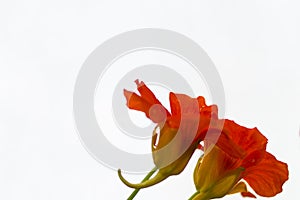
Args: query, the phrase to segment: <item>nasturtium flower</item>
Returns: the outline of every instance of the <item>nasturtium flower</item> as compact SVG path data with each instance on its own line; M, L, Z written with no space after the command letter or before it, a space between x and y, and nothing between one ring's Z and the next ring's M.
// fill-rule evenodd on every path
M223 121L218 119L218 113L216 105L207 106L204 97L200 96L196 98L192 98L184 94L177 94L170 92L169 97L171 112L166 109L155 96L151 90L142 82L136 80L137 88L140 95L130 91L124 90L124 94L126 98L128 108L144 112L147 118L157 124L152 137L152 154L154 163L158 171L154 177L148 180L138 184L133 184L127 181L122 175L120 169L118 172L119 176L123 183L130 187L138 189L148 187L162 181L172 175L176 175L182 172L186 166L194 152L198 148L202 148L200 143L205 137L207 141L218 139L215 144L222 150L237 158L241 158L245 156L245 151L229 139L226 133L223 133L221 128Z
M274 196L282 191L282 186L288 178L288 168L287 164L277 160L273 155L266 151L267 138L261 134L257 128L249 129L239 125L234 122L229 120L224 120L223 133L227 134L228 138L243 149L247 153L243 158L239 158L231 156L230 153L225 152L217 146L209 142L204 140L204 155L199 159L194 172L194 181L197 191L191 199L194 200L207 200L222 197L229 194L240 193L244 197L254 197L256 196L248 191L245 182L259 195L265 197L270 197Z

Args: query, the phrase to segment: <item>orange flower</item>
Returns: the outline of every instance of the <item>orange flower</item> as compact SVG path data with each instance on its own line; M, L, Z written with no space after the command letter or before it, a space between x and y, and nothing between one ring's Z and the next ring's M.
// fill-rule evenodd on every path
M246 153L245 158L239 158L233 157L208 141L204 141L204 157L200 158L194 172L194 180L197 191L193 196L192 200L208 200L214 198L220 198L228 194L239 193L245 197L256 197L252 193L248 192L246 184L240 180L245 180L258 195L266 197L271 197L281 192L283 183L288 180L288 169L287 164L277 160L274 156L266 151L267 139L259 132L257 128L249 129L241 126L229 120L224 121L223 133L227 134L228 138L242 148Z
M149 88L142 82L136 80L137 88L140 94L141 95L125 90L123 91L127 101L127 106L132 109L144 112L148 118L158 125L157 126L153 133L152 140L152 152L154 163L157 169L159 169L158 173L151 179L139 184L133 184L124 179L119 169L118 173L120 178L127 186L134 188L144 188L155 184L163 180L172 175L176 175L182 172L189 161L192 155L197 148L202 148L198 145L205 137L207 141L218 139L216 144L224 151L229 153L233 156L239 158L244 156L245 154L244 150L231 141L226 134L220 134L220 132L223 121L218 119L217 107L216 105L206 106L204 97L192 98L183 94L176 94L171 92L169 96L171 112L166 109L155 96ZM209 133L207 137L206 135L209 130L215 130Z

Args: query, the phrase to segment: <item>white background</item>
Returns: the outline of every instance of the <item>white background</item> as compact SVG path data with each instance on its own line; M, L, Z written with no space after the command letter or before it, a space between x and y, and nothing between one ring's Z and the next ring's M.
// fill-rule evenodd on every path
M289 164L290 178L283 188L283 192L272 199L297 199L300 185L299 107L300 97L300 62L299 58L300 46L300 4L295 0L256 0L246 1L234 0L180 1L176 0L94 1L55 1L25 1L15 0L13 1L1 1L0 8L0 199L11 200L67 199L78 200L125 199L132 191L119 181L116 172L102 165L92 158L82 146L75 127L72 110L72 93L77 74L83 62L96 47L106 40L117 34L134 29L151 27L174 30L187 36L202 46L214 62L222 78L226 96L226 118L233 119L240 124L249 127L257 126L269 139L268 150L281 160ZM135 199L186 199L195 191L192 180L192 171L197 157L194 157L186 170L180 176L172 177L160 184L140 192ZM132 182L138 182L143 176L126 175ZM241 195L232 195L223 199L242 199Z

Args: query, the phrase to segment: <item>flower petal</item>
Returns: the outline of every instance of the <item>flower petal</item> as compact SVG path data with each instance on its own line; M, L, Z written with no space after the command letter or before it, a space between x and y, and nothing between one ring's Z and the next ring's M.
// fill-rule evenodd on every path
M249 192L248 192L246 184L244 182L240 182L227 194L229 194L242 193L240 194L244 197L248 197L255 198L257 197L253 194Z
M265 150L259 150L255 151L251 153L245 158L243 160L241 164L242 167L247 168L257 165L264 157L266 152Z
M162 122L166 120L167 116L171 116L168 110L162 105L152 92L144 83L145 82L140 82L137 80L134 82L136 82L140 96L135 93L128 91L124 89L124 95L127 101L127 106L131 109L132 109L144 112L148 118L152 120L153 122L158 123Z
M192 98L184 94L176 94L172 92L170 92L169 96L171 111L172 115L181 115L186 113L193 114L199 114L200 110L197 99Z
M232 141L240 146L246 151L250 153L257 150L265 150L266 148L267 142L267 138L262 134L260 132L257 128L253 128L251 129L241 126L233 121L231 120L225 120L224 127L223 131L224 130L232 140Z
M137 95L137 94L130 91L128 91L124 89L124 95L127 101L127 104L128 108L144 112L147 116L148 112L148 111L151 106L149 103L140 96Z
M259 196L270 197L274 196L282 191L282 186L284 183L288 178L288 168L287 164L277 160L273 155L267 152L266 151L265 156L259 164L250 168L246 169L243 179L247 181L247 182Z
M221 130L216 128L210 128L207 133L204 139L208 144L215 144L226 153L231 156L235 158L244 158L247 152L246 152L237 144L233 141L231 139L228 135Z
M196 98L192 98L187 95L183 94L176 94L172 92L170 92L169 96L171 111L172 115L192 114L200 115L199 114L201 109L208 106L205 104L205 100L204 97L200 96Z
M256 196L250 192L241 192L241 195L244 197L256 198Z
M135 82L137 86L137 88L139 92L140 93L142 98L146 100L149 104L161 104L159 100L158 100L150 89L145 85L143 81L140 82L137 78L137 80L135 80Z

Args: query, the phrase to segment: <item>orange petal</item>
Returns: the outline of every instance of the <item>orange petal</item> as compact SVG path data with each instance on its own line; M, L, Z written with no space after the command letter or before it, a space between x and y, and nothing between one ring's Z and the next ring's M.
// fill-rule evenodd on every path
M267 138L262 134L260 132L257 128L253 128L251 129L241 126L237 124L233 121L225 119L224 123L223 132L224 133L229 137L231 141L241 147L246 153L246 155L248 155L255 151L265 151L267 143Z
M249 192L248 192L246 184L243 182L239 182L239 183L235 185L233 189L227 194L229 194L242 193L240 194L244 197L248 197L255 198L257 197L253 194Z
M202 108L200 113L202 117L203 115L208 116L214 118L214 119L218 119L218 109L217 105L209 105L211 106L207 106Z
M149 104L161 104L159 100L158 100L150 89L145 85L143 81L139 82L138 78L136 81L135 79L135 82L137 86L137 88L139 92L140 93L142 98L146 100Z
M255 151L251 153L244 159L243 160L241 164L242 167L247 168L257 165L265 156L266 151L264 150L259 150Z
M172 92L170 92L169 95L170 106L172 115L174 116L176 115L180 115L181 113L181 109L180 104L177 97L175 96L177 95Z
M288 180L288 168L287 164L277 160L273 155L267 152L266 151L265 156L259 164L250 168L246 169L243 179L247 181L248 183L258 195L266 197L270 197L274 196L282 191L282 186L284 182Z
M144 112L147 116L149 116L148 111L151 105L146 101L135 93L128 91L124 89L124 95L127 101L127 104L128 108Z
M158 123L163 122L170 114L167 109L163 106L162 105L152 92L143 82L138 82L140 81L136 80L136 85L137 83L138 90L141 95L140 96L135 93L128 91L124 89L124 95L127 101L127 106L131 109L132 109L144 112L148 118L152 120L153 122Z
M244 197L256 198L256 196L250 192L243 192L240 194Z
M234 158L240 158L240 159L245 157L247 152L244 151L238 144L234 143L228 135L222 131L215 129L216 130L210 129L206 135L205 140L206 141L211 144L214 143L221 149L226 153Z
M195 114L199 115L200 111L200 110L203 106L204 97L203 99L200 99L200 104L196 98L192 98L187 95L183 94L177 94L170 92L169 96L170 104L172 115L191 114Z
M197 97L198 104L200 108L205 107L207 106L205 102L205 98L202 96L198 96L200 97Z

